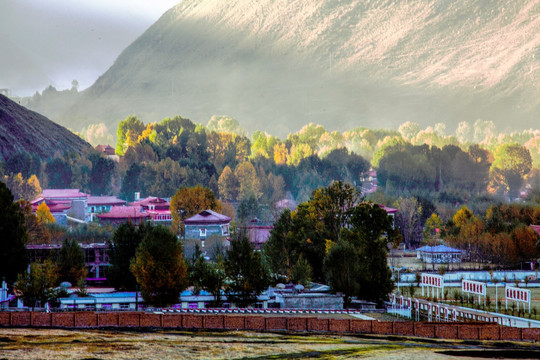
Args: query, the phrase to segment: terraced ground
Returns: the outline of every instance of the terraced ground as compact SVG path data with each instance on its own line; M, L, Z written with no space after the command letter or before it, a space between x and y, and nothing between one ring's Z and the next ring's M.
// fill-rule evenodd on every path
M457 341L449 341L426 339L413 339L401 337L367 336L300 335L244 332L189 332L167 331L144 332L130 331L108 331L88 330L84 331L25 329L0 329L0 359L57 359L61 358L78 359L232 359L346 359L365 358L388 359L464 359L487 358L540 358L540 346L528 343Z

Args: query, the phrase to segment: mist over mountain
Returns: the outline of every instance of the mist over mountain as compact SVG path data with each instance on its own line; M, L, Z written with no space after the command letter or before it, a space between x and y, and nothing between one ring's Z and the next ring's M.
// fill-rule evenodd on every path
M12 155L18 152L23 152L34 153L43 158L51 157L57 152L76 152L81 153L84 149L92 147L88 143L70 131L50 120L38 113L31 111L9 99L5 95L0 95L0 160L8 159Z
M537 126L540 112L540 1L463 0L459 2L387 0L310 1L306 0L184 0L166 13L119 56L110 69L82 94L76 104L54 119L75 129L100 120L112 126L130 114L136 114L145 122L158 121L165 117L180 115L205 124L214 113L235 117L249 132L258 129L282 136L310 122L320 123L331 130L343 130L359 126L380 127L396 127L407 120L426 125L444 121L451 130L460 121L491 120L502 130Z

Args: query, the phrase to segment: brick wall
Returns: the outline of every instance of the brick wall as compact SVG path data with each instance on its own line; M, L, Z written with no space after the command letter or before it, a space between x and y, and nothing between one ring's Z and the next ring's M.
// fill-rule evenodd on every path
M163 327L168 328L182 328L182 314L164 314L162 318L163 320Z
M244 316L224 316L224 328L230 330L238 330L245 329L247 328L246 321L246 317Z
M161 318L162 314L154 314L142 313L141 316L141 327L144 327L157 328L162 326Z
M213 329L215 330L224 329L225 326L224 321L224 315L209 315L207 316L203 316L204 322L204 328L207 329Z
M50 313L35 312L31 313L31 325L34 327L50 327L52 324L52 314Z
M135 312L73 312L53 313L31 312L0 312L0 326L27 327L88 328L106 327L140 327L188 329L229 330L280 331L299 332L363 333L387 335L417 336L431 338L483 340L508 340L540 342L540 328L519 328L503 327L496 324L480 323L453 323L405 322L376 321L352 319L337 319L310 317L242 315L228 315L158 314Z
M261 316L249 316L245 318L246 330L265 330L265 317Z
M119 322L119 314L117 313L111 313L105 312L107 313L98 313L98 326L103 327L114 327L118 326Z

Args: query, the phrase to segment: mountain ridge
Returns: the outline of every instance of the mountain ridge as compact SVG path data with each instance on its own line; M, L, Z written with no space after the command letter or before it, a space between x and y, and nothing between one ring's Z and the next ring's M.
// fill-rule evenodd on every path
M79 153L92 146L70 131L36 112L29 110L24 107L19 105L5 96L0 94L0 158L5 160L15 153L25 151L29 153L36 153L42 158L52 157L58 151L69 152L74 151Z
M184 0L167 12L120 55L110 69L82 94L81 100L58 120L64 121L71 116L82 126L94 117L116 123L130 114L140 115L144 121L157 121L164 117L180 114L205 123L214 113L235 116L250 132L267 123L263 129L283 135L310 122L320 123L331 129L374 125L394 127L409 119L425 125L443 121L454 127L459 122L484 118L504 127L510 119L519 119L519 127L526 128L534 125L540 109L540 90L536 84L540 76L540 1L465 0L459 3L433 1L363 1L357 0L312 2L307 0L239 0L226 2L215 0Z

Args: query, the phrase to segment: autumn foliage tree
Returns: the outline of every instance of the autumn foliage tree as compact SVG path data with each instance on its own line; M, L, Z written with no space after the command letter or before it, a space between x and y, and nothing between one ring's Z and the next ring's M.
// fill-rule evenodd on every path
M55 219L53 215L51 213L49 209L49 208L45 202L43 202L38 205L36 212L37 220L40 224L51 224L55 223Z
M222 208L221 202L215 196L214 192L208 188L198 185L194 187L184 187L179 189L171 199L170 208L173 220L172 227L173 231L183 233L183 220L199 213L204 210L213 210L217 212L220 212Z

